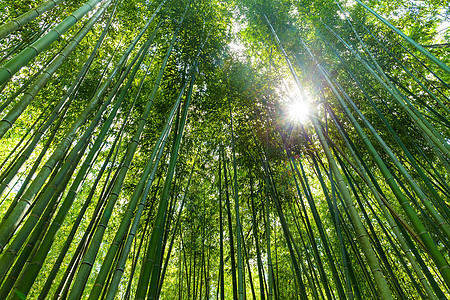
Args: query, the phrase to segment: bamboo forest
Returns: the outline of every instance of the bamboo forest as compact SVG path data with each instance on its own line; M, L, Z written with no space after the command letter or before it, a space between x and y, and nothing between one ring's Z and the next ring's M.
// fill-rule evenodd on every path
M450 98L450 0L0 0L0 299L231 299L290 300L399 299L450 299Z

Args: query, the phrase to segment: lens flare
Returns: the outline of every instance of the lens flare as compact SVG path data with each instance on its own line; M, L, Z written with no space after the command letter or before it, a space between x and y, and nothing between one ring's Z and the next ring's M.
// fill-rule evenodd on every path
M303 123L308 119L309 111L310 113L310 108L309 104L305 101L297 101L293 103L288 107L288 112L289 118L293 121L301 123Z

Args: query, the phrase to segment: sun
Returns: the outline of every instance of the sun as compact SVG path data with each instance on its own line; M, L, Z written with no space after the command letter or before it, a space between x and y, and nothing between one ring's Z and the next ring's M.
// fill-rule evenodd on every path
M289 119L294 122L303 123L305 123L308 118L308 116L310 112L310 106L308 102L301 100L296 100L287 107L288 111Z

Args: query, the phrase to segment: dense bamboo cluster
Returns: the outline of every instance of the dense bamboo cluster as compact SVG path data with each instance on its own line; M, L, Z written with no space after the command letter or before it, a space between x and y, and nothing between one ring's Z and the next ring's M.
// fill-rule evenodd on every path
M448 53L440 47L425 47L361 0L351 3L325 0L309 1L194 1L53 0L19 5L24 14L12 15L0 27L0 299L328 299L446 299L450 297L450 143L450 97ZM297 124L285 119L282 110L286 81L312 106L306 124ZM236 30L248 53L232 53L229 45L238 41ZM242 21L239 31L231 28Z

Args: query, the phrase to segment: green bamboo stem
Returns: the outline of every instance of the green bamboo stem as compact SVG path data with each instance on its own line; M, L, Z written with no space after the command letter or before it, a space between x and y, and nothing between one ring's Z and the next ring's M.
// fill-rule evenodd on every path
M147 199L147 195L152 184L155 176L156 170L159 164L167 138L169 134L169 119L166 124L166 127L161 134L159 139L155 145L160 145L158 150L158 154L154 163L153 164L153 169L145 185L145 188L140 196L141 200L140 201L129 233L123 250L121 254L113 275L111 282L106 295L106 299L114 299L115 295L117 292L121 277L124 272L128 256L129 253L138 228L139 222L144 210ZM132 275L134 272L137 261L133 264L133 268ZM140 249L144 239L141 239ZM153 206L153 202L150 210L151 211ZM157 188L159 185L158 181ZM149 214L150 217L150 211Z
M428 104L423 98L417 95L407 87L396 79L386 73L387 78L396 85L402 90L411 98L418 102L415 106L411 103L410 105L414 107L424 107L427 111L434 115L434 116L424 113L423 114L426 120L434 121L435 126L438 124L446 127L450 127L450 122L440 113L435 109ZM447 112L448 108L441 102L443 110L449 115L450 111ZM426 89L426 87L423 88Z
M122 75L122 79L117 82L111 94L96 114L90 125L84 133L80 140L70 152L65 162L54 178L49 181L50 185L48 187L44 188L42 194L36 198L31 215L24 224L15 238L8 248L8 254L17 253L38 220L51 198L71 167L75 158L86 143L87 144L93 131L99 122L104 111L111 101L119 87L122 81L126 76L137 58L137 56L135 59L128 67ZM120 106L122 99L119 98L115 104L113 109L108 119L107 119L106 124L111 123ZM100 145L105 134L109 127L109 125L103 127L100 135L101 139L95 145L96 151ZM6 262L2 266L8 265L6 263L12 259L6 254L0 259ZM0 268L2 277L7 268L6 268ZM28 193L25 193L21 200L26 197ZM13 215L14 211L13 211L10 216L6 221ZM20 203L20 202L15 206L15 210Z
M22 27L30 22L45 12L50 10L64 0L49 0L44 2L38 6L25 13L14 19L0 26L0 40L7 36L16 30Z
M376 219L383 231L391 246L394 250L396 256L405 270L410 270L405 260L401 251L391 236L391 234L383 224L379 217L376 214L376 213L371 206L369 208L371 209L372 213ZM414 286L419 296L423 299L428 297L430 299L438 299L433 293L431 297L429 295L425 296L420 287L420 284L416 278L411 271L408 271L407 274Z
M218 162L219 166L218 171L219 174L218 179L219 201L219 248L220 246L219 253L220 257L219 262L219 279L218 290L220 290L220 299L225 300L225 292L224 275L225 277L224 270L224 249L223 242L224 238L223 231L223 214L222 191L222 162L221 158L222 148L222 143L219 148L219 155Z
M336 200L335 193L335 187L332 180L332 175L331 171L329 175L331 183L331 195L333 202L331 201L328 190L326 186L322 175L319 167L316 160L315 155L311 155L311 157L316 173L325 196L326 201L329 209L332 220L336 230L336 234L338 239L340 252L342 261L342 265L344 269L344 274L346 291L346 295L349 299L353 299L354 295L357 299L361 299L359 292L356 285L355 292L352 291L352 283L350 271L351 265L351 261L349 260L348 253L345 246L342 234L341 226L339 218L339 213Z
M365 219L371 235L370 236L375 249L377 251L382 263L384 265L393 286L393 289L399 299L407 299L401 288L396 276L393 271L388 259L383 249L376 233L375 229L367 212L365 208L367 206L371 207L370 201L366 201L364 205L354 185L358 185L353 176L349 172L347 166L345 166L342 160L339 156L336 156L337 161L341 168L347 180L349 186L358 204L361 208L361 210ZM364 195L363 193L360 195Z
M367 120L351 99L338 83L334 81L334 82L340 90L344 97L347 101L357 113L360 118L369 129L373 135L380 144L408 182L411 187L416 193L422 201L427 209L447 236L450 237L450 227L442 217L431 204L428 198L419 186L406 169L400 162L396 156L379 135L373 127ZM398 138L396 140L402 144L398 136L395 133L394 138ZM354 118L350 117L354 126L356 121ZM344 105L344 109L348 115L349 114L348 109ZM366 137L361 134L361 138L365 139ZM413 162L414 160L411 155L409 155L412 159ZM330 81L329 76L328 77L327 81ZM393 129L389 126L388 128Z
M109 129L114 119L122 101L126 95L127 91L131 84L134 74L132 73L127 84L123 89L118 98L118 102L111 112L97 137L97 138L76 176L68 194L52 224L49 229L49 231L45 237L43 242L43 246L39 248L32 266L27 271L27 276L21 283L18 289L22 293L26 295L31 287L45 259L48 252L52 246L52 242L63 221L77 194L77 190L88 170L90 168L95 156L99 153L101 145L102 145ZM135 65L135 70L139 68L140 62ZM124 123L127 123L128 113ZM142 55L141 58L142 58L146 55ZM144 54L146 49L143 50Z
M64 188L71 176L71 172L73 172L76 166L77 161L83 154L88 143L88 139L82 139L73 150L68 155L65 162L61 167L59 171L48 183L37 198L36 203L31 212L30 216L21 228L3 255L0 260L1 265L0 274L0 278L3 278L15 259L22 246L26 241L29 235L33 236L33 232L36 232L36 228L40 234L38 224L40 216L44 217L48 210L59 197L54 196L58 191Z
M328 281L318 249L317 243L315 239L311 224L306 209L297 179L294 174L293 177L297 192L300 202L303 214L302 219L307 231L307 235L310 242L314 257L319 270L319 274L321 278L318 282L322 283L327 299L333 299L328 283ZM305 185L304 178L300 177L299 173L297 173L301 183L304 192L311 210L312 210L314 219L319 230L320 225L317 218L316 212L314 212L315 206L311 206L312 201L310 198L311 196ZM285 146L287 152L288 160L290 156L291 156ZM290 162L290 167L294 173L294 168ZM323 235L319 233L322 239Z
M31 259L37 255L36 249L42 244L42 237L47 230L50 220L59 202L61 194L63 193L70 179L72 174L77 167L79 162L83 156L84 152L88 145L88 143L84 143L83 148L77 155L70 167L70 169L62 180L57 184L58 188L52 197L48 205L31 233L27 243L21 253L12 271L15 273L13 280L15 282L17 277L17 282L13 289L11 294L7 299L23 299L23 296L28 294L29 289L25 291L19 288L23 284L24 280L29 279L28 269L29 264L24 265L31 253ZM5 252L2 259L9 257L9 261L13 262L17 253L8 256L9 252ZM9 277L13 274L10 272ZM20 276L16 277L20 272ZM8 282L4 282L5 286ZM9 288L13 287L11 284ZM33 277L33 283L35 278Z
M403 227L396 219L395 220L399 226L398 227L399 229L402 233L408 246L411 250L411 251L420 267L422 269L425 276L428 280L429 283L439 300L447 299L447 298L437 283L434 276L433 275L428 268L425 263L413 242L411 240Z
M273 269L271 251L271 241L270 237L271 233L270 218L270 208L269 185L269 179L267 173L265 175L265 185L266 193L265 197L266 199L265 203L266 209L266 213L264 217L265 221L266 231L266 245L268 276L268 300L273 300L273 284L274 286L273 279ZM267 164L267 161L263 161L263 164Z
M406 272L410 278L413 284L421 298L425 298L422 292L416 279L413 277L411 272L404 259L402 254L390 236L391 233L388 232L385 225L379 217L372 204L369 201L367 206L371 212L371 214L375 219L383 231L387 238L389 243L396 254L396 256ZM343 162L340 162L341 166L346 169L345 170L347 178L351 178L352 185L352 189L356 197L356 187L362 196L365 192L361 186L361 184L357 181L355 179ZM381 248L381 244L377 236L373 235L375 243L376 243L378 248ZM392 256L388 256L383 259L389 263L394 264ZM392 274L391 277L396 278L395 274ZM429 298L437 299L435 296ZM403 293L402 289L400 292ZM378 252L381 253L382 250ZM367 215L367 213L364 214Z
M352 282L352 286L354 287L358 286L358 283L366 282L365 286L363 285L361 289L362 294L361 297L368 298L368 297L375 298L379 298L378 294L375 281L374 282L365 262L361 254L360 248L357 247L357 242L353 237L355 236L355 232L350 230L353 228L353 224L350 218L348 211L344 209L345 214L346 214L350 224L346 222L342 214L343 213L339 213L340 223L346 238L347 238L347 244L349 244L351 249L353 253L352 257L356 258L358 264L360 268L353 270L352 264L349 264L350 277ZM338 187L336 186L335 189L336 198L340 198L339 199L345 208L345 205L339 191ZM369 287L370 292L366 292L367 286ZM347 252L347 257L350 259L351 256ZM338 185L337 184L333 179L333 184ZM357 273L360 276L356 276Z
M367 261L377 284L378 292L381 299L392 299L388 285L382 272L374 251L370 244L369 238L356 209L346 185L331 154L328 144L316 119L312 118L313 124L321 144L334 175L336 177L339 190L346 204L348 210L353 222L357 235L358 242L359 242L365 255Z
M78 143L71 151L64 164L58 172L56 176L49 181L49 185L43 189L41 195L37 198L31 215L24 224L15 238L8 248L8 251L2 256L1 260L4 261L1 270L2 274L7 271L7 266L13 262L15 256L38 220L50 200L53 196L57 189L63 187L62 181L66 178L70 178L71 173L75 169L73 168L76 158L83 154L85 148L86 148L89 137L92 131L96 126L103 112L104 108L99 111L88 129ZM94 146L94 149L88 157L90 161L93 157L101 144L103 138L100 138ZM32 282L31 280L27 283L28 285L23 292L26 295L31 287ZM84 176L84 172L87 172L88 165L86 165L79 178L77 179L81 181ZM48 252L45 251L40 254L44 255ZM34 279L34 277L29 277L30 279ZM105 107L108 105L106 101ZM49 242L51 242L51 237Z
M314 299L326 299L320 286L320 281L317 276L317 272L315 271L313 267L315 264L311 258L309 251L311 247L306 243L301 229L298 220L301 219L304 226L307 232L308 240L310 241L315 237L311 237L312 233L310 230L308 217L307 217L303 201L302 202L301 196L298 188L297 191L298 196L295 200L295 208L298 210L299 214L292 208L293 204L292 203L289 207L292 217L303 247L303 252L301 253L296 244L294 242L294 246L298 256L301 267L304 272L307 279L310 290ZM302 258L302 253L306 256L306 260L308 267L306 267ZM301 202L301 209L299 202ZM296 184L296 189L298 186ZM294 238L291 236L292 240Z
M142 132L151 109L156 92L159 86L160 79L164 70L169 55L167 55L161 69L160 73L152 91L152 95L147 102L142 118L139 121L137 130L134 135L132 140L127 149L124 162L119 171L118 177L114 183L111 194L108 198L107 203L98 227L96 229L93 237L76 277L68 299L78 299L81 297L85 287L85 282L86 282L91 270L100 246L101 241L112 213L112 211L118 198L124 180L136 151ZM150 45L153 39L151 37L146 44ZM118 97L123 99L125 95L123 93L123 97ZM155 28L154 34L156 34L156 30ZM143 55L145 55L145 51L143 51Z
M130 279L128 282L126 291L124 299L130 299L131 295L131 290L133 282L133 278L138 265L138 261L141 255L141 250L144 242L148 242L148 234L147 234L150 227L150 219L152 215L154 206L155 206L155 201L152 201L148 210L147 217L144 227L144 229L141 234L141 237L138 248L135 247L133 263L131 267L130 275ZM135 218L132 227L132 231L128 237L127 241L132 238L132 233L136 234L137 229L138 225ZM162 177L158 177L158 179L155 190L156 191L160 188L161 178ZM115 272L118 273L121 266L121 264L119 261ZM107 292L113 294L114 285L113 284ZM180 239L182 242L182 233L180 230ZM126 260L122 264L122 266L125 266ZM156 196L156 192L154 193L153 200ZM124 270L121 270L120 273L124 273ZM184 261L185 265L186 268L186 261ZM135 244L136 246L137 240Z
M324 150L331 168L332 168L334 175L337 179L337 183L340 191L345 201L348 210L354 223L355 228L357 232L358 239L369 265L376 282L378 289L379 296L383 299L392 299L387 282L381 270L375 253L371 246L367 235L349 192L333 158L329 150L328 144L315 117L312 117L313 124L323 149ZM289 59L283 50L282 50L292 74L298 86L299 90L303 93L301 84L291 64L289 63ZM283 49L279 40L274 30L266 16L266 20L280 48Z
M268 164L263 165L265 172L268 172L269 186L269 190L274 200L275 204L279 217L283 232L290 255L298 283L300 287L300 295L301 299L307 299L306 290L301 275L301 271L298 265L297 259L295 256L293 244L291 240L291 234L285 217L279 199L278 193L274 184L274 181L271 174L270 167Z
M131 251L131 247L133 243L133 240L136 235L140 219L143 213L144 207L145 205L141 203L144 203L147 197L151 183L154 179L150 178L141 196L141 200L132 225L126 241L124 245L123 250L118 258L118 261L114 271L111 271L112 275L111 282L108 288L104 290L104 294L106 299L114 299L118 289L121 277L123 275L128 257L129 252ZM138 256L137 256L132 266L130 278L132 278L136 268ZM132 280L129 280L129 284L127 288L127 295L130 295L131 290L131 286ZM162 150L164 149L164 145L159 149L158 160L159 160L162 154ZM148 217L146 224L143 235L147 232L149 220ZM144 238L141 238L138 253L140 253L141 246L144 241ZM149 217L152 210L153 202L149 212ZM164 137L167 138L167 135ZM155 166L157 166L157 162Z
M231 139L232 148L233 162L234 191L235 209L237 244L238 268L238 300L244 300L245 296L245 289L243 272L244 272L243 268L241 244L241 238L240 234L241 230L240 212L239 205L238 186L237 171L236 157L235 148L235 140L233 126L233 119L231 103L228 97L228 102L230 117Z
M399 188L391 174L373 146L366 136L355 118L353 117L345 103L326 73L320 65L315 59L306 44L301 40L303 45L317 65L319 70L333 92L349 118L357 132L360 136L370 154L379 167L388 184L405 211L428 250L428 252L438 267L446 282L450 282L450 269L447 262L438 249L434 241L428 233L415 212L408 202L406 198Z
M359 22L358 22L382 47L402 68L402 69L406 71L408 75L412 77L433 99L448 113L450 112L448 108L425 86L397 59L394 54L387 49L386 46L377 39L368 28ZM345 15L345 19L350 26L353 32L366 52L370 55L369 56L379 70L381 70L375 58L369 49L355 29L351 21L349 16L344 14ZM339 3L335 1L335 3L341 11L344 11ZM424 77L427 82L430 81Z
M27 78L27 80L17 89L1 104L0 109L0 113L2 113L3 115L4 110L12 103L16 103L17 100L20 100L18 96L26 90L41 74L50 64L54 59L61 51L54 55L47 61L45 63L38 71L31 76Z
M38 31L37 31L31 36L20 41L20 43L14 46L14 48L10 51L9 51L0 59L0 63L2 63L18 51L23 50L24 46L28 44L28 43L32 43L39 39L49 28L55 25L55 23L49 23ZM5 52L6 50L2 51Z
M263 266L259 241L258 225L256 215L255 205L254 201L253 180L252 174L249 169L250 185L250 198L251 202L252 220L252 228L255 244L257 259L258 274L260 295L260 300L265 300L265 283L263 271Z
M357 20L356 20L377 42L390 56L394 58L399 65L423 88L436 102L447 114L450 114L450 109L445 105L442 102L430 89L420 82L420 80L403 64L407 64L407 62L402 63L398 59L383 43L379 41L373 33L365 26ZM434 86L432 82L431 82L411 65L410 64L410 68L418 73L423 79L425 81L429 84L433 86ZM441 94L441 95L445 97L445 95ZM440 89L438 91L441 93Z
M111 192L114 183L118 176L120 168L124 161L124 157L122 157L116 168L110 167L106 177L95 208L90 221L74 253L70 262L67 266L59 285L54 293L53 299L66 298L76 270L81 262L81 260L86 251L89 242L93 235L94 230L100 221L102 211L106 205L106 201ZM113 165L116 164L124 132L122 127L122 131L119 135L118 147L114 151ZM89 196L86 202L90 202L95 194L95 189L91 188ZM73 232L76 233L76 228L72 228ZM80 211L79 218L83 217ZM115 171L113 176L112 174L114 169ZM82 209L86 209L84 205Z
M53 264L53 266L49 274L46 279L45 283L41 290L39 294L38 299L45 299L51 287L52 283L58 272L64 258L72 242L77 230L80 223L83 217L85 212L89 206L93 197L97 186L105 170L116 147L117 139L113 143L110 150L101 167L98 174L95 179L90 192L88 196L87 196L83 205L79 212L77 217L73 223L72 228L69 233L57 258ZM49 238L52 234L52 232L59 229L62 224L55 223L59 217L58 217L62 212L61 208L54 220L51 224L48 232L44 238L44 240ZM77 194L76 190L73 189L76 188L72 186L68 193L68 197L72 194ZM38 264L37 260L33 260L32 264ZM38 251L41 251L41 246ZM89 226L87 230L89 232Z
M42 111L33 123L27 129L27 130L20 140L10 152L0 165L0 170L3 169L6 164L11 158L15 153L14 157L6 168L3 171L0 176L0 196L4 190L9 185L4 183L5 178L7 177L14 165L14 163L22 154L31 142L33 136L39 129L42 124L45 123L48 118L47 110L51 107L50 102ZM32 133L30 138L25 142L25 139Z
M236 267L235 256L233 227L232 223L231 206L229 197L228 178L227 171L228 169L223 146L222 145L221 154L224 167L225 191L226 208L227 212L228 230L229 238L230 254L232 274L233 299L238 299L237 292L237 288Z
M419 58L406 47L401 43L398 41L396 41L398 45L408 53L422 66L436 78L440 81L443 86L448 89L450 88L450 85L447 83L438 75L431 69ZM437 87L433 85L433 86L444 98L446 97L444 93Z
M23 192L26 188L34 173L38 167L40 162L45 154L57 131L70 104L75 96L79 86L87 71L102 40L106 32L107 27L106 26L101 37L97 43L86 64L85 63L76 80L63 97L54 108L47 120L39 128L35 134L31 143L21 155L19 159L14 159L14 165L8 170L8 174L2 177L2 183L0 187L1 192L6 184L7 185L12 179L15 174L23 164L29 157L42 136L51 125L54 125L51 133L47 140L47 141L29 173L29 174L21 186L15 197L14 203L18 201ZM12 204L3 218L4 219L8 216L14 206ZM59 117L59 119L55 126L52 121Z
M354 75L350 70L347 65L342 59L338 53L334 50L335 54L337 55L341 62L350 74L362 91L367 99L368 99L371 105L375 110L377 114L382 120L385 125L394 138L417 171L439 205L443 202L441 198L437 193L433 187L428 177L427 177L419 166L416 160L408 150L397 134L393 129L389 123L381 112L373 100L366 91L358 79ZM362 114L357 108L353 101L349 101L354 109L366 124L369 124ZM409 181L411 177L403 167L401 172L406 175L405 178ZM420 189L415 181L410 184L415 191ZM393 154L391 150L387 149L389 155L394 161L398 161ZM428 202L427 198L423 192L419 191L423 201ZM381 137L376 133L377 140L382 141ZM372 126L368 126L372 132L375 132ZM432 212L434 209L433 207L428 207ZM385 143L381 142L381 144L384 148ZM447 210L443 207L444 212ZM429 204L425 204L429 206Z
M314 201L312 195L311 189L307 179L306 174L300 160L297 161L300 167L302 173L302 177L292 156L290 160L290 165L293 172L295 169L295 172L300 179L300 181L310 208L313 214L314 219L318 230L321 237L333 276L338 293L340 299L344 299L345 295L340 281L334 261L331 255L331 250L326 238L325 232L323 228L322 222L319 215ZM297 181L295 185L298 185ZM301 179L303 176L303 180Z
M299 227L298 222L296 222L296 226L299 233L300 239L302 243L304 251L303 252L306 257L306 262L308 267L305 266L305 262L301 258L300 261L301 267L304 272L308 282L310 291L311 291L313 297L312 298L316 300L322 299L326 299L320 286L320 282L317 276L317 272L313 269L314 263L308 250L311 247L306 243L304 238ZM301 257L297 245L295 248L299 257ZM301 216L304 223L305 221L304 216Z
M436 64L443 70L447 73L450 74L450 67L449 67L444 63L433 55L427 50L422 46L406 35L404 33L394 26L388 21L378 14L373 10L365 4L360 1L361 0L355 0L368 11L371 13L378 19L406 41L415 48L419 51L430 60L434 62Z
M2 66L0 68L0 85L5 83L11 79L13 75L26 65L35 57L47 48L83 17L93 9L101 0L89 0L82 6L65 19L49 32L38 40L26 48Z
M95 284L89 296L90 299L96 299L101 291L106 276L111 266L112 260L118 250L118 243L124 238L127 233L134 211L138 207L133 223L134 229L138 224L145 205L148 192L153 182L156 171L170 130L174 115L181 101L181 97L187 84L183 88L169 115L165 126L159 138L155 144L144 171L139 182L134 191L123 218L98 274ZM126 242L126 250L122 252L119 266L117 266L113 279L113 282L118 284L123 271L129 250L128 245L131 246L134 236L129 235ZM107 298L113 298L115 291L108 291Z
M8 171L9 177L11 172L17 172L22 165L29 157L37 144L50 126L53 125L52 133L51 133L43 147L43 149L35 161L30 171L25 180L22 184L14 199L13 203L3 217L3 220L6 219L27 187L38 167L54 138L59 128L70 105L77 94L79 87L86 75L98 49L102 43L107 33L115 12L117 5L117 1L113 7L113 11L110 16L108 22L89 57L79 73L76 79L68 90L52 111L45 123L41 125L35 134L31 143L21 155L19 159L14 159L14 164L11 170ZM2 182L0 186L0 195L4 184L9 182L7 178L3 179L2 176ZM117 47L105 67L105 71L108 67L117 50ZM59 118L57 123L53 124L54 120Z
M91 113L97 106L107 91L108 88L114 78L120 71L124 62L138 41L142 36L150 24L148 21L147 23L138 35L133 41L124 53L114 69L108 77L97 90L91 100L80 115L66 132L64 137L38 174L35 179L24 194L11 213L9 217L0 224L0 249L2 249L11 235L15 230L22 220L31 203L32 199L40 189L54 168L56 164L69 147L74 139L78 128L85 123ZM124 78L123 74L114 88L117 90ZM103 104L103 108L104 110L108 104ZM109 101L114 94L110 94Z
M331 32L349 49L364 66L375 78L378 82L384 86L386 90L390 93L397 102L407 113L420 130L425 139L436 152L442 151L442 153L447 159L450 158L450 147L441 134L436 131L420 114L409 102L405 96L398 91L393 85L379 66L373 58L373 61L378 72L375 71L359 54L356 50L347 43L329 27L325 25L330 32ZM444 158L443 163L447 163Z
M347 100L358 114L358 115L370 130L380 144L399 170L406 180L411 187L416 193L421 200L427 210L435 220L438 225L450 240L450 227L447 223L434 207L429 200L429 199L422 190L406 169L400 162L396 156L384 141L377 133L372 126L362 114L354 103L342 89L341 90Z
M191 168L184 192L178 211L179 211L177 216L175 225L173 229L173 232L170 243L169 248L167 251L167 256L165 260L164 266L159 280L160 282L157 294L159 300L160 293L162 288L162 284L164 281L165 274L169 263L171 254L175 239L177 230L178 230L181 220L181 216L183 211L190 186L192 177L197 160L197 155L195 155L194 161ZM208 292L206 292L206 299L210 298ZM206 271L205 276L206 278Z
M20 100L8 113L0 122L0 140L4 135L12 126L27 107L34 99L37 94L50 79L54 73L67 59L76 48L81 41L92 28L99 18L110 4L112 0L107 0L97 11L76 35L71 40L64 49L49 65L29 88L24 93L24 94Z
M390 227L390 228L394 233L404 252L409 262L412 266L427 294L430 299L436 299L436 297L431 290L429 285L421 270L413 256L412 256L410 248L407 244L397 225L385 205L386 199L382 199L382 195L378 191L369 178L365 170L366 168L363 167L362 162L353 149L355 147L349 143L347 134L345 134L342 127L336 119L334 113L331 113L331 116L336 125L336 127L340 133L344 141L347 145L347 148L350 154L354 157L354 161L356 161L357 167L358 172L370 189ZM342 151L341 155L344 153Z
M149 243L148 250L145 257L145 260L141 268L141 274L139 280L138 289L136 293L136 299L143 299L148 289L148 299L155 299L157 292L158 277L160 273L161 246L161 240L164 233L164 222L166 218L170 190L177 160L182 137L186 121L189 104L193 93L193 86L195 81L196 63L195 62L190 81L188 93L177 130L176 137L172 145L171 156L164 185L151 236ZM145 284L150 281L149 287Z
M33 164L19 190L16 194L13 200L8 209L4 215L2 221L6 220L14 209L16 204L17 204L24 192L27 188L29 183L32 179L42 160L45 155L50 147L51 144L54 140L54 138L63 120L64 115L67 111L68 107L62 112L61 116L54 126L50 135L44 145L36 160Z
M30 156L33 151L34 151L37 144L47 128L50 126L59 114L59 108L65 103L61 100L54 108L46 120L41 124L28 143L23 151L18 152L18 154L6 171L2 174L1 178L0 191L0 196L16 176L18 172L25 162ZM49 147L44 147L45 150ZM46 111L44 109L43 113ZM19 143L17 146L19 146L20 142ZM38 118L36 121L40 119Z

